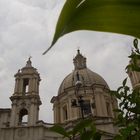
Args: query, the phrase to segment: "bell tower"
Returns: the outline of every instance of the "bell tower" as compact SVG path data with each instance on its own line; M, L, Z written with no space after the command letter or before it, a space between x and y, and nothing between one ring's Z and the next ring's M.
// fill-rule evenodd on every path
M32 63L30 59L30 57L27 62L25 67L24 67L15 74L15 87L13 95L10 98L12 103L11 112L10 126L12 127L18 126L23 124L26 125L36 125L36 123L38 120L39 111L39 107L41 104L41 102L39 94L39 82L41 81L39 73L37 72L36 68L32 67Z
M132 69L133 66L134 68L139 69L140 67L140 60L138 56L139 56L139 55L138 51L139 53L138 46L138 40L136 39L134 39L133 43L135 50L134 52L132 49L132 54L130 55L134 57L130 60L129 65L132 67L128 67L127 72L129 76L133 89L138 88L140 88L140 72Z
M140 88L140 72L134 71L130 69L128 69L127 73L128 73L132 86L135 90L135 88ZM140 62L138 62L138 66L140 66ZM130 63L132 63L131 61Z

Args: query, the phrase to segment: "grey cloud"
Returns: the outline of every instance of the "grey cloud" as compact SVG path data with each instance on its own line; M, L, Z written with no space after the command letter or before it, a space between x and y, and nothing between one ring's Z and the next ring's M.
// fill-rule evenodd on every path
M29 0L31 1L27 0L17 0L24 3L25 4L30 5L28 6L38 7L44 9L52 9L56 7L56 6L60 4L63 5L65 1L66 0L40 0L42 1L38 0Z
M124 69L128 61L127 57L130 52L133 38L127 36L123 36L105 33L94 32L90 32L84 31L74 32L65 36L61 38L51 50L44 56L42 56L43 51L48 47L52 39L55 28L56 22L61 9L64 3L64 0L57 0L53 2L52 0L11 0L0 0L0 84L0 107L10 107L11 102L10 102L9 98L12 94L14 89L14 74L21 68L26 65L25 64L30 54L32 56L32 60L33 66L37 68L42 80L40 86L40 94L43 104L40 109L40 118L48 122L52 122L53 118L52 106L50 103L50 99L57 94L58 89L62 81L66 75L73 71L73 66L73 60L72 60L76 53L77 48L80 47L81 51L87 58L88 67L92 70L98 73L103 76L108 83L110 87L115 89L121 82L122 79L126 76Z

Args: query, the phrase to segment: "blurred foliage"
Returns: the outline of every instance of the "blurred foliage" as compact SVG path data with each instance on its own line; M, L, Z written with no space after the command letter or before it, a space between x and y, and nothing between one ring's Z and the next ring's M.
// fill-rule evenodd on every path
M123 81L122 86L121 86L116 90L118 91L112 91L111 93L118 99L119 105L119 109L114 110L118 113L118 115L116 120L116 124L119 128L119 134L113 139L116 140L140 140L140 86L136 87L135 87L132 89L126 85L127 81L127 78ZM130 59L130 63L126 68L126 70L129 74L130 70L132 72L137 71L135 72L140 72L140 52L138 46L138 41L136 38L134 41L134 50L133 48L132 53L129 57Z
M67 130L62 126L58 124L57 124L50 128L51 131L56 132L62 135L64 139L65 138L68 138L70 140L77 140L77 138L81 140L100 140L101 138L101 134L98 132L96 130L93 119L92 118L88 118L83 120L78 121L74 127L71 129L73 130L69 129L71 130Z

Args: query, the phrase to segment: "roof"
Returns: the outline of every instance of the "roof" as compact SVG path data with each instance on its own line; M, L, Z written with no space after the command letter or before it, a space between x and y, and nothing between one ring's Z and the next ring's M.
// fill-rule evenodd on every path
M88 68L87 69L86 63L86 59L80 52L80 50L77 50L77 54L73 60L74 66L75 66L74 71L65 77L60 86L58 94L64 93L64 91L70 88L75 87L77 86L77 82L81 82L79 83L83 85L82 86L88 87L94 85L99 85L104 87L105 88L109 89L109 87L105 80L98 74L92 71Z
M75 70L71 73L65 77L60 86L58 94L60 94L64 92L66 90L70 88L75 86L76 81L76 77L77 73L78 72L80 79L81 83L82 81L83 86L87 86L86 87L94 85L99 85L103 86L108 89L109 89L109 87L105 80L98 74L94 72L87 68L83 68L85 69Z

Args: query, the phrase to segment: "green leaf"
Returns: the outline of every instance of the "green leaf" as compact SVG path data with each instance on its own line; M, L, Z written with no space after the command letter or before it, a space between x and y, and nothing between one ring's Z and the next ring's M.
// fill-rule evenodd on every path
M58 20L54 37L51 46L48 50L51 48L60 37L68 33L79 30L89 30L98 31L109 32L118 33L135 36L135 37L140 38L140 0L66 0ZM47 51L43 53L45 54Z
M125 78L123 82L123 87L125 87L127 80L127 78Z
M49 129L49 130L60 134L64 136L65 137L70 138L69 134L67 132L62 126L58 125L54 125L54 126Z
M127 128L121 129L120 132L124 138L126 138L131 135L131 133L136 127L136 125L130 125L132 126L127 126Z
M73 129L73 135L75 135L75 134L83 132L86 127L90 126L93 122L93 120L91 119L86 119L82 120L77 124L76 125Z
M95 133L91 130L87 130L89 131L85 131L84 134L83 132L80 138L80 140L101 140L101 134L98 132Z
M42 54L46 54L44 53L48 52L58 39L60 37L65 34L62 33L64 33L64 29L67 25L68 23L69 25L69 21L71 21L73 16L74 16L77 9L76 7L79 5L79 2L80 4L82 0L67 0L65 4L66 5L64 5L58 20L56 30L55 29L55 33L51 46Z
M91 139L93 136L93 132L91 131L84 131L86 132L82 133L82 137L81 135L80 140L91 140Z
M93 138L93 140L101 140L101 134L98 132L96 132Z
M118 112L122 112L122 110L120 109L115 109L112 111Z
M117 90L117 92L121 92L119 91L123 89L123 86L120 86Z
M140 114L140 107L136 106L137 107L129 108L129 112L130 110L131 112L136 114Z
M114 138L114 140L124 140L124 138L120 135L116 135Z
M119 104L120 109L123 105L124 107L125 102L125 98L123 101L119 103Z

